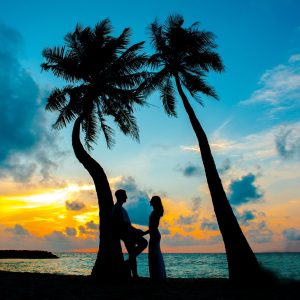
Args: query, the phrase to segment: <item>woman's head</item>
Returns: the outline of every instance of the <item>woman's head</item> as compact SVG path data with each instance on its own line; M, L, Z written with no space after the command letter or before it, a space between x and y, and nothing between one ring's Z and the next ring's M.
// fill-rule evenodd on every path
M164 210L161 199L159 196L153 196L150 201L150 205L153 207L154 211L155 211L161 216L163 216L164 212Z

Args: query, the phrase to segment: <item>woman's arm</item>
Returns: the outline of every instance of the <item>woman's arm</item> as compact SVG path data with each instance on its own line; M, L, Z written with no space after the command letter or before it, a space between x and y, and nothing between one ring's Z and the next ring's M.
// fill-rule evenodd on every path
M149 234L150 232L149 228L148 230L147 230L143 232L143 236Z

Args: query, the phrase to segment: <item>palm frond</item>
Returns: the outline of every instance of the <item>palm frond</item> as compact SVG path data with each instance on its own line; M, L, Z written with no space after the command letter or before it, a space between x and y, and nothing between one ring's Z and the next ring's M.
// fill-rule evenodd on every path
M171 78L169 77L165 82L165 83L160 90L161 90L161 97L164 109L168 116L176 116L176 108L175 93Z
M67 47L73 49L71 48L77 49L77 48L80 44L78 37L82 31L82 26L78 23L76 26L75 30L76 31L67 33L64 37L64 42L65 40L66 44Z
M112 27L111 23L109 19L105 19L96 24L96 25L94 30L97 41L102 40L104 36L106 36L112 32Z
M194 98L199 93L205 94L207 96L212 97L216 99L218 99L218 95L216 94L215 90L206 83L202 77L196 76L185 71L184 70L181 74L181 80L186 88Z
M148 58L147 63L147 65L153 70L158 68L162 66L163 66L164 62L161 56L161 54L157 53L156 53L152 55Z
M139 141L139 130L138 126L136 122L136 118L131 114L130 113L126 113L123 111L124 112L120 114L123 115L123 119L122 122L117 122L118 126L119 124L120 129L125 135L129 135L134 139L137 141Z
M66 105L67 101L66 97L68 93L71 88L71 86L67 86L62 89L56 88L53 89L51 93L48 97L47 99L46 110L53 111L59 111Z
M140 54L139 51L142 47L144 43L145 42L141 42L141 43L134 44L134 45L130 47L119 56L109 67L106 71L110 77L110 78L114 79L114 77L118 77L118 75L125 76L131 76L131 74L135 74L138 71L144 66L147 61L147 56L143 53Z
M77 116L81 115L82 111L82 103L80 94L81 94L80 88L73 88L75 87L69 88L68 86L64 88L68 94L69 103L65 102L60 104L59 111L59 115L55 123L52 125L54 129L61 129L67 126L67 124L73 121Z
M81 124L82 124L82 129L85 135L84 141L85 139L85 144L88 150L92 150L93 149L92 144L95 143L96 143L97 135L97 119L95 115L95 114L94 110L92 113L88 114L84 114L83 120Z
M159 71L156 73L147 73L147 75L145 77L144 82L142 82L138 89L140 93L142 93L145 97L147 96L155 90L157 89L161 89L163 87L165 80L170 76L168 68L163 68L163 69Z
M201 68L208 70L212 70L218 72L223 72L225 69L221 58L216 52L212 51L205 51L205 52L201 54L201 60L199 64Z
M182 15L177 14L173 14L168 17L165 26L165 30L169 30L173 28L178 28L182 27L182 26L184 22L184 17L183 19Z
M163 30L163 27L158 24L157 20L155 20L149 27L151 43L156 50L160 53L164 53L165 52L167 48L166 41Z
M74 120L75 120L76 116L77 116L75 112L70 104L67 105L61 109L58 117L56 121L52 126L54 129L58 129L59 130L67 126L67 124Z
M42 55L46 60L47 62L41 64L42 69L48 71L46 70L51 70L55 76L60 77L68 81L73 82L77 80L80 80L80 76L78 72L76 63L68 51L65 51L65 47L55 47L53 48L47 48L43 50Z
M126 48L128 45L130 40L131 32L130 28L125 28L122 33L121 33L119 37L112 39L110 42L114 49L115 49L116 53L121 53L122 50L126 49Z
M115 139L113 138L114 134L114 130L109 126L106 123L106 121L98 105L97 109L98 117L100 125L100 127L102 131L105 138L106 143L108 148L110 149L114 146L115 142Z

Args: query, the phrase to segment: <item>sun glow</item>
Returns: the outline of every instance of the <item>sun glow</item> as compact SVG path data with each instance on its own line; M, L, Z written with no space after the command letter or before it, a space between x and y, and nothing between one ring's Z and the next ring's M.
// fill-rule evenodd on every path
M51 231L67 227L75 227L86 223L93 220L98 224L98 209L97 205L90 206L86 205L83 210L77 211L68 210L66 206L66 201L76 199L80 196L80 192L85 191L90 191L94 190L94 185L81 185L73 183L63 187L41 190L41 188L36 189L36 191L32 190L25 194L23 189L19 193L15 191L9 194L0 196L0 210L2 213L2 224L10 228L16 224L22 224L30 232L41 235L51 232ZM93 201L86 196L84 203Z
M22 203L26 208L39 207L44 205L46 206L52 204L63 202L73 196L73 194L77 193L81 191L87 191L94 190L94 185L78 185L72 184L62 188L58 189L54 189L50 191L44 192L39 192L36 194L25 195L27 194L16 195L0 196L0 201L3 202L9 201L7 202ZM21 208L20 206L17 208Z

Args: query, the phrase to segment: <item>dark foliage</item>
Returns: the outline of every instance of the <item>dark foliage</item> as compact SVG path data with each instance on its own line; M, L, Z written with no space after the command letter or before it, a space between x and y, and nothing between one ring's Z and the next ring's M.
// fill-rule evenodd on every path
M59 117L53 126L59 130L79 116L82 117L82 128L85 135L85 142L88 149L96 140L98 131L102 132L110 149L114 143L114 130L107 124L107 117L111 117L123 133L131 136L135 139L139 140L138 128L133 113L133 104L143 105L144 101L138 88L146 76L146 72L140 70L146 62L146 56L141 52L143 42L129 46L130 38L130 28L125 28L118 38L111 36L112 28L110 21L105 19L93 28L77 25L75 31L65 35L65 46L44 49L42 54L46 61L41 66L43 70L51 70L54 74L70 83L62 88L55 88L48 98L46 109L52 111L59 111Z
M174 15L169 17L164 25L160 25L156 20L149 27L151 42L156 51L148 60L148 66L154 71L146 80L147 86L146 91L150 92L155 89L159 89L161 93L161 97L164 108L167 114L172 116L176 116L176 102L174 84L174 77L178 76L182 85L188 90L192 97L202 104L201 94L218 99L217 95L213 88L208 85L206 81L207 72L212 71L222 72L224 68L221 58L215 51L216 45L214 41L214 33L207 31L201 31L199 28L199 23L195 23L191 26L187 28L182 27L184 20L182 16L178 15Z

